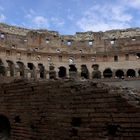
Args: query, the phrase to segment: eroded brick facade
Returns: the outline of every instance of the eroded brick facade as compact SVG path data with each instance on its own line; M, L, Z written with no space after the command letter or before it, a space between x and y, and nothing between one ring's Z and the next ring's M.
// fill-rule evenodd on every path
M98 83L91 81L84 81L62 80L37 81L16 80L15 82L0 85L0 96L1 94L0 103L1 104L0 111L0 125L3 126L3 132L0 127L0 137L2 135L7 136L11 134L10 140L140 140L140 99L139 94L135 93L131 91L113 87L111 88L104 84Z
M140 77L140 28L131 29L119 30L114 30L103 32L79 32L74 35L60 35L58 32L45 30L32 30L16 27L11 26L3 24L0 24L0 73L5 76L12 77L23 77L36 79L40 78L44 79L74 77L82 77L91 79L96 77L98 78L121 78ZM96 76L94 67L98 66L98 75Z

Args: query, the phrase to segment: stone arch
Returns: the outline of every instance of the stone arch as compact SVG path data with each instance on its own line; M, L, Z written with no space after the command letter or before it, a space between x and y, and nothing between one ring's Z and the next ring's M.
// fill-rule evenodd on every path
M108 68L104 70L103 73L104 78L111 78L113 74L112 70L109 68Z
M45 78L45 68L43 64L39 63L38 65L40 78L43 78L41 79Z
M136 75L136 73L134 69L128 69L127 72L127 77L135 77Z
M14 76L14 68L15 68L14 64L11 60L7 60L9 71L9 76Z
M19 76L24 77L25 71L24 73L25 67L25 66L23 62L18 61L17 63L18 67Z
M89 78L89 73L88 69L86 65L81 65L81 77L83 77L87 79Z
M58 75L61 79L62 78L66 77L66 68L64 66L60 66L59 69Z
M115 73L115 76L119 78L123 78L124 77L124 73L123 70L119 70L121 69L117 70Z
M69 65L70 68L69 71L73 72L77 72L77 69L75 65L73 64Z
M3 140L8 140L10 137L11 128L9 119L5 116L4 115L0 115L0 139Z
M30 74L31 78L35 77L35 67L33 63L27 63L27 68L28 66L31 76Z
M98 78L101 78L101 71L99 71L99 65L97 64L93 64L92 66L93 70L92 75L92 79L96 78L100 79Z
M69 76L72 78L76 78L77 76L77 69L75 65L73 64L69 65L70 68L69 69Z
M1 59L0 60L0 75L4 76L5 74L5 67Z

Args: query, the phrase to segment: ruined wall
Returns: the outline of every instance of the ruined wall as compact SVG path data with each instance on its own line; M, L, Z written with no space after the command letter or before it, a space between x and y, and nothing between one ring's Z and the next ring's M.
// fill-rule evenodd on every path
M11 126L11 140L78 140L140 140L140 98L138 94L133 94L129 91L117 88L110 88L106 85L89 81L76 81L66 80L33 81L20 80L7 84L0 84L0 96L1 94L0 103L1 104L0 111L0 124L2 119L1 115L3 115L9 119ZM5 128L3 129L8 132L3 134L9 134L9 128ZM8 122L5 126L9 126Z
M65 67L67 71L65 77L69 77L69 73L70 65L74 65L77 69L78 76L81 77L81 66L85 64L89 72L89 78L92 79L92 74L93 68L91 67L95 64L99 64L99 69L103 79L104 77L104 71L109 68L113 73L111 77L115 78L116 77L140 77L140 28L120 30L114 30L103 32L94 32L90 31L86 32L78 32L73 35L60 35L57 31L39 30L34 30L11 26L3 24L0 24L0 58L3 62L3 64L6 68L5 76L13 76L18 77L20 76L17 63L19 62L24 65L24 77L29 78L41 78L39 72L38 64L42 64L45 69L44 76L43 78L49 79L49 70L50 72L49 65L54 66L54 70L58 73L61 66ZM11 61L13 64L13 68L14 74L10 75L9 69L7 61ZM115 73L120 69L124 75L119 76ZM28 63L32 63L34 69L33 71L29 68ZM129 69L133 70L135 74L126 74ZM32 74L34 76L28 76Z

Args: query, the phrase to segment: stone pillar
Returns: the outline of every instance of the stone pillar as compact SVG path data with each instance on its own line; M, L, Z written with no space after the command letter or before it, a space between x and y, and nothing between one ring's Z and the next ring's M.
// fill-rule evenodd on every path
M116 70L114 68L112 71L112 78L116 78L115 74L116 72Z
M55 68L56 74L56 78L59 78L58 72L59 74L59 69L57 68Z
M10 72L11 71L7 70L7 77L8 77L12 76L10 74Z
M27 74L27 78L29 78L30 80L31 76L31 72L28 72Z
M126 69L122 70L124 71L124 78L127 78L127 70Z

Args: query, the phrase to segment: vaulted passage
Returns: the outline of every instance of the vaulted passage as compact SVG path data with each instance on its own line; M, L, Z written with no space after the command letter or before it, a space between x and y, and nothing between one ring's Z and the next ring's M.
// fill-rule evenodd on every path
M135 77L136 75L135 70L131 69L130 68L127 72L127 77Z
M3 115L0 115L0 140L9 140L11 128L10 123L7 117Z
M89 72L86 65L81 65L81 77L83 77L87 79L89 78Z
M108 69L105 69L103 73L104 78L111 78L112 76L112 71L109 67Z
M124 72L121 70L117 70L115 74L115 76L119 78L123 78L124 76Z
M58 76L61 78L67 77L66 76L66 68L62 66L60 67L59 68Z

